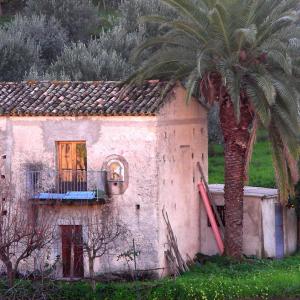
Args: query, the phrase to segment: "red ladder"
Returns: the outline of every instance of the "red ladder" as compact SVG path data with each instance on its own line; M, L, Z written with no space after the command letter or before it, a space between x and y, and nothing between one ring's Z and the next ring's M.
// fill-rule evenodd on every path
M204 174L201 166L199 162L197 163L201 176L201 180L198 185L198 188L200 196L203 201L211 226L214 235L219 251L221 255L224 253L224 245L222 237L222 232L224 236L224 232L225 228L218 211L214 201L209 191L208 185L204 176ZM218 221L220 228L218 227L217 222Z

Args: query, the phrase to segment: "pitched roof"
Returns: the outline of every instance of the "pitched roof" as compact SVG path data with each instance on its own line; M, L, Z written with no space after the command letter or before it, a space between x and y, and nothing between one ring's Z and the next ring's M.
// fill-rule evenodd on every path
M29 82L12 83L0 82L0 116L10 115L11 116L69 116L92 115L155 115L166 99L172 88L170 86L166 91L167 83L156 81L150 81L140 86L134 86L128 87L122 90L117 82L105 82L101 81L93 82L65 82L27 81Z

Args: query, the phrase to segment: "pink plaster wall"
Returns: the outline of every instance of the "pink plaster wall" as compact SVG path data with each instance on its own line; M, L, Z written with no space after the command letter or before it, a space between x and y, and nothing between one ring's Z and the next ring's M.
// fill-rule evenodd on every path
M164 255L164 251L168 248L167 241L167 235L165 223L162 217L162 208L168 213L171 225L176 236L182 257L186 260L193 258L196 253L200 251L201 238L200 233L200 204L197 186L200 176L196 165L199 160L207 176L208 162L207 111L198 103L194 99L187 105L185 102L185 90L179 85L175 91L175 99L164 106L160 113L158 120L158 150L157 154L158 164L158 199L159 203L158 208L158 213L160 221L159 238L159 260L161 265L167 267Z
M129 187L123 195L114 196L113 201L114 210L129 227L135 240L141 247L141 254L138 260L138 268L142 269L149 268L166 267L164 259L164 251L166 247L166 231L161 212L163 207L167 210L183 257L187 259L187 254L192 257L200 248L200 204L196 185L199 179L199 175L196 166L197 161L201 162L207 175L207 112L194 100L187 106L184 100L186 92L181 86L177 86L169 100L161 109L158 116L146 117L6 117L0 117L0 154L5 153L8 157L0 166L12 180L17 195L21 195L25 182L22 167L27 163L42 163L49 168L56 169L56 141L86 141L87 148L88 170L100 170L106 157L115 154L123 156L127 160L129 167ZM116 261L116 257L108 256L97 262L96 271L105 271L125 268L127 267ZM68 215L76 214L80 208L70 206L62 208L57 212L59 216L58 225L65 224ZM52 253L53 257L58 254L60 248L58 243L54 244ZM88 209L100 209L92 207Z

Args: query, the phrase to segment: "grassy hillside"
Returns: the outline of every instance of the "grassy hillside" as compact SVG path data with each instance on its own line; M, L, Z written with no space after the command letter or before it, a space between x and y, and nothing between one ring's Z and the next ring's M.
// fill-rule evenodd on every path
M271 150L270 147L269 142L264 139L258 139L258 140L255 146L249 172L249 181L247 184L251 186L256 186L273 188L276 186L275 181L274 172L272 164ZM209 158L209 183L224 183L224 164L223 145L210 145Z

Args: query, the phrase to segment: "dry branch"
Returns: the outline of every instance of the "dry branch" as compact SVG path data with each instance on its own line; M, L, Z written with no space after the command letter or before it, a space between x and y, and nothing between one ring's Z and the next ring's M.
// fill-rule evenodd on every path
M167 261L168 261L171 272L176 276L177 276L185 272L189 271L189 269L186 263L182 257L179 250L176 237L175 236L171 225L169 220L168 213L163 209L162 211L163 217L167 227L167 239L169 248L165 253Z

